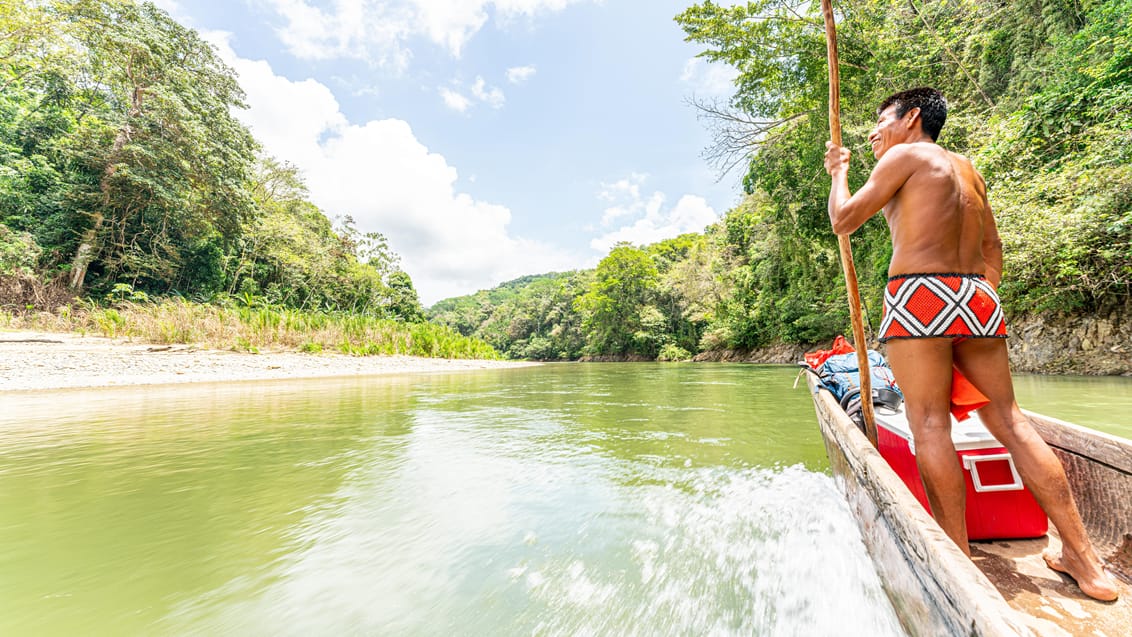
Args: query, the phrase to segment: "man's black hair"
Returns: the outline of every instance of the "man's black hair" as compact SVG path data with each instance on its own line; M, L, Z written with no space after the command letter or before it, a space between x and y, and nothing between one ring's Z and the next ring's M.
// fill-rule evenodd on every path
M902 117L913 108L919 108L923 131L936 141L947 117L947 102L943 95L936 89L928 87L919 87L893 94L883 101L877 111L878 115L894 104L897 108L895 113L898 118Z

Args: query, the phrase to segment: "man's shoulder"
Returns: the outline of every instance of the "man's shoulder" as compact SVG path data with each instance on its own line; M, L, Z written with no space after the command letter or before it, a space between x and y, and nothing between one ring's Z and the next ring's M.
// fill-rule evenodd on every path
M896 175L903 179L927 169L947 163L946 159L946 152L934 144L914 143L903 143L892 146L880 159L874 170L874 174Z
M903 143L894 145L887 151L882 159L886 160L891 163L896 162L916 162L935 161L941 158L948 156L949 152L934 143L917 142L913 143Z
M947 149L934 142L923 142L912 142L898 145L893 148L898 148L905 153L905 157L918 157L926 159L935 159L941 157L963 157Z
M916 142L896 145L887 153L885 159L893 164L902 165L913 172L919 172L926 170L934 174L941 171L946 172L957 171L961 173L975 172L973 164L967 157L949 150L933 142Z
M954 161L958 163L973 167L973 162L965 155L939 147L945 154Z

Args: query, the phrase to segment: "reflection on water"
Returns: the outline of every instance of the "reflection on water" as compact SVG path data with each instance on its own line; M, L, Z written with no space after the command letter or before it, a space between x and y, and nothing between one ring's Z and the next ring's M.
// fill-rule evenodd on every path
M5 394L0 431L0 634L328 634L436 635L711 634L729 635L901 634L843 500L832 485L808 395L790 389L795 372L781 366L643 365L559 365L452 375Z

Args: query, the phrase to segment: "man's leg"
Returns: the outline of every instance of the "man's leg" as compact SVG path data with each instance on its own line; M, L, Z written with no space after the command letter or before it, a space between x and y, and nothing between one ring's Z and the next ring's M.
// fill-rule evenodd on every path
M1062 465L1019 408L1015 400L1005 340L996 338L973 338L956 345L954 351L955 365L991 402L977 412L991 434L1008 449L1023 480L1059 532L1063 546L1062 555L1044 555L1051 568L1072 575L1086 595L1103 600L1117 599L1118 591L1114 583L1103 571L1101 563L1089 541L1073 498Z
M897 382L904 395L906 412L915 442L917 463L933 515L939 525L966 555L970 555L965 518L965 502L966 488L961 466L951 437L950 396L952 373L952 340L948 338L928 338L924 339L894 339L887 342L887 354Z

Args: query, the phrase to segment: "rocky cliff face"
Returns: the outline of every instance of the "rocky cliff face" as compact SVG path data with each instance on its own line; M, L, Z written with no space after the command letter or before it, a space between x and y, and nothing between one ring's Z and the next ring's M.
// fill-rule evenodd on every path
M1007 323L1009 332L1008 347L1012 370L1019 372L1058 374L1116 375L1132 376L1132 298L1123 304L1093 314L1081 315L1050 313L1009 317ZM695 357L696 361L745 362L758 363L794 363L801 360L804 352L829 347L829 343L820 343L807 348L795 345L781 344L747 352L728 350L701 353Z
M758 363L775 363L792 364L803 360L804 352L820 349L826 349L830 348L830 343L822 343L806 348L798 345L781 343L775 345L750 351L732 350L718 350L699 353L692 359L697 362L735 362Z
M1132 375L1132 300L1127 300L1125 304L1089 315L1045 314L1013 317L1007 321L1011 335L1008 341L1012 368L1017 371L1044 373L1106 375Z

